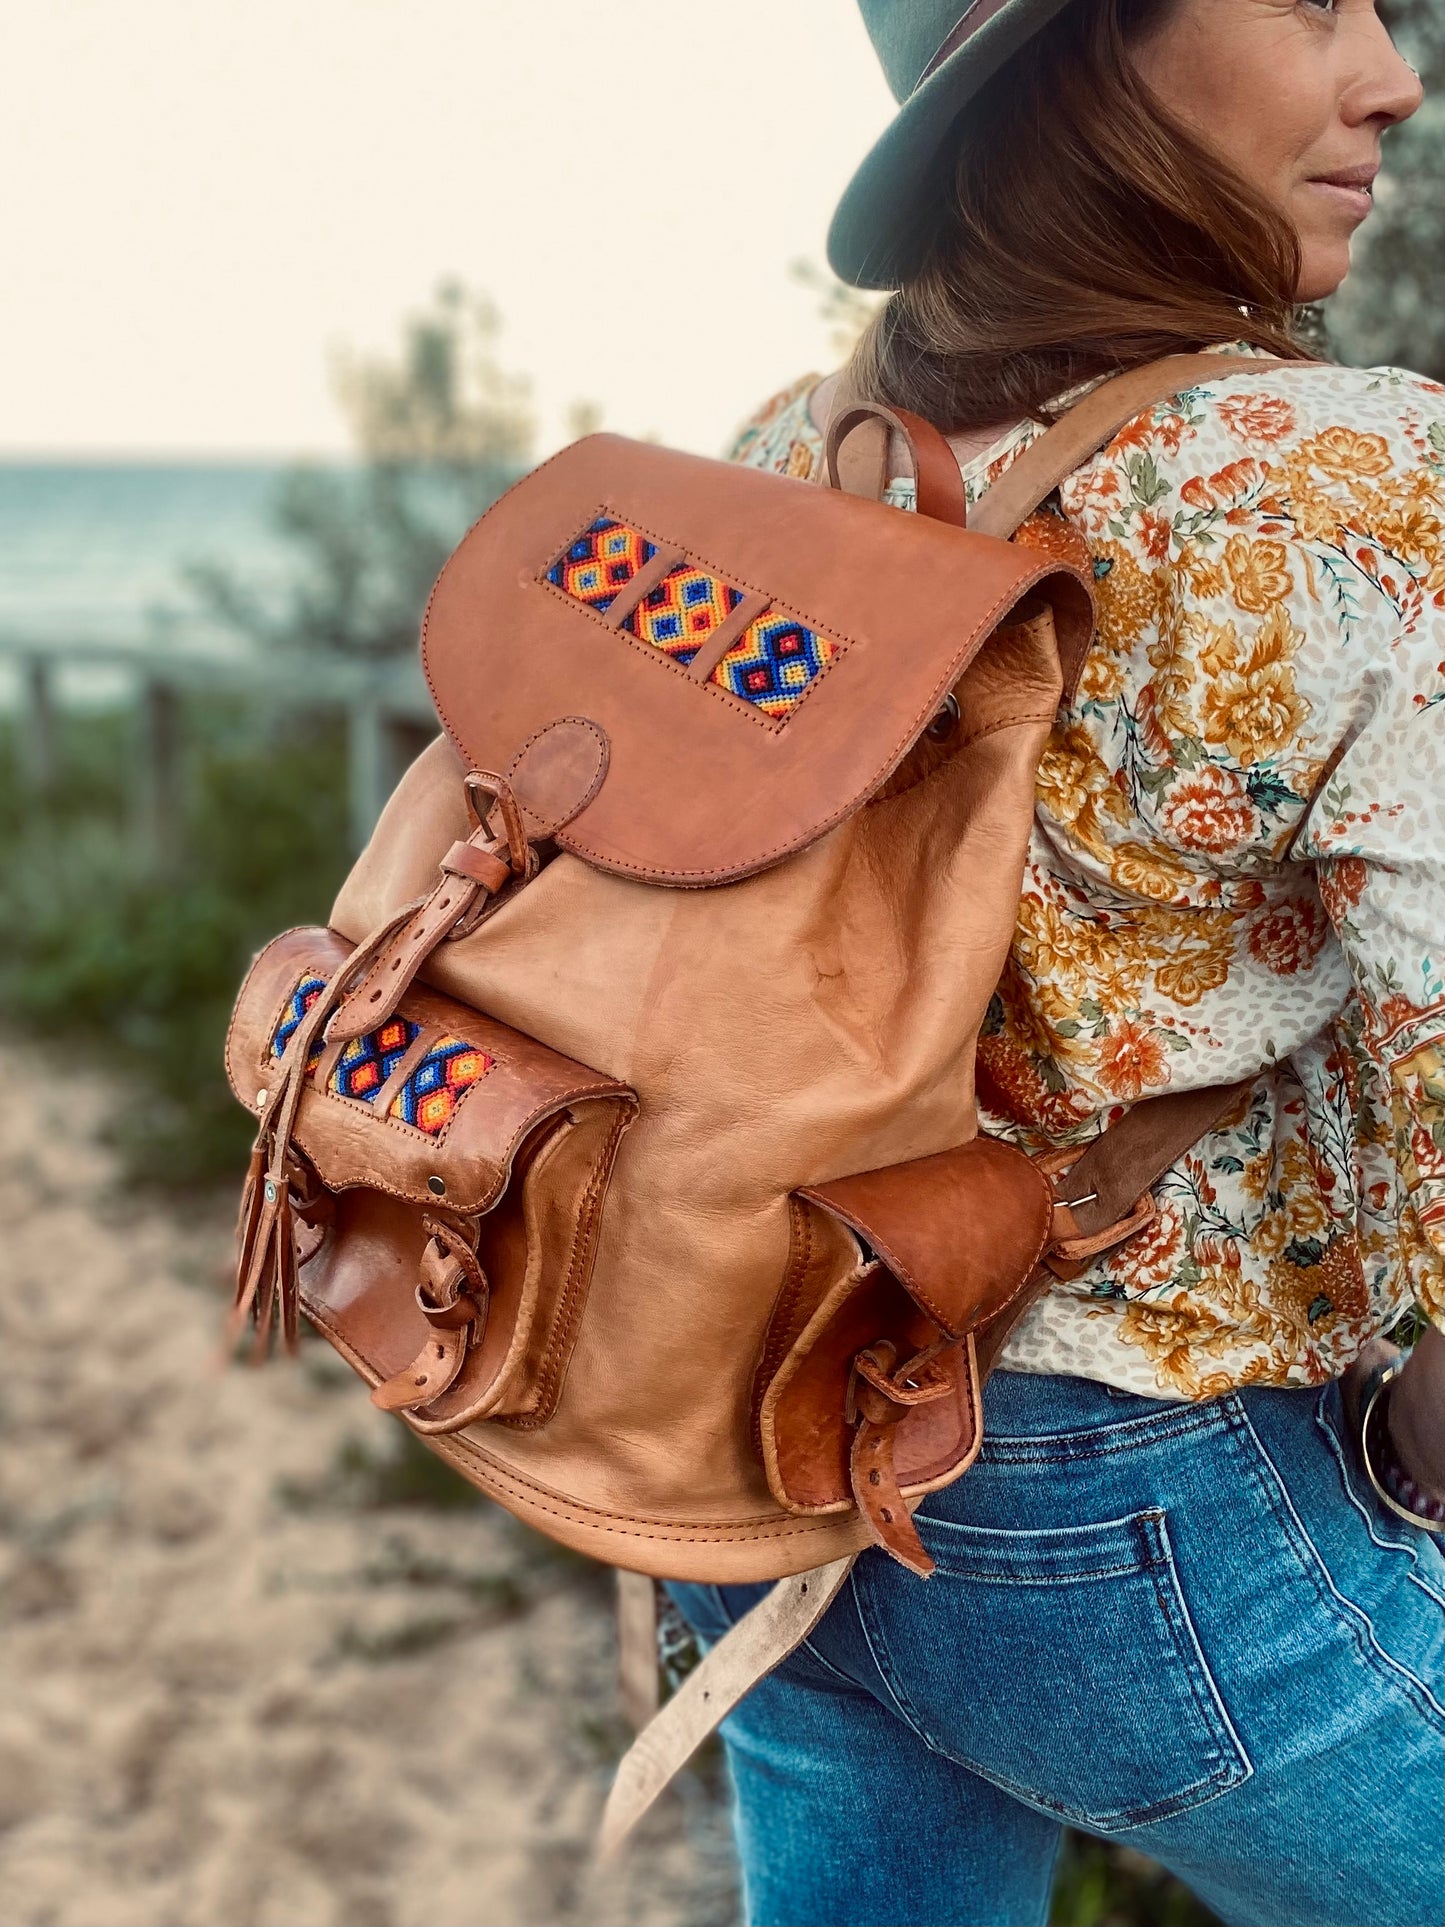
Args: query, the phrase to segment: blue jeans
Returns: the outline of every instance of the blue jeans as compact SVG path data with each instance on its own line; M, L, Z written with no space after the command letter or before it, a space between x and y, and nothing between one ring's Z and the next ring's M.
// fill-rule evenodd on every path
M746 1699L724 1726L752 1927L1020 1926L1045 1922L1063 1824L1134 1846L1175 1872L1226 1922L1297 1927L1437 1927L1445 1914L1445 1711L1441 1700L1445 1567L1438 1544L1378 1506L1344 1437L1338 1392L1251 1390L1199 1405L1144 1400L1080 1379L996 1373L985 1392L987 1443L968 1475L923 1503L918 1526L938 1570L926 1584L870 1549L809 1642ZM668 1590L705 1643L717 1639L767 1588L674 1584Z

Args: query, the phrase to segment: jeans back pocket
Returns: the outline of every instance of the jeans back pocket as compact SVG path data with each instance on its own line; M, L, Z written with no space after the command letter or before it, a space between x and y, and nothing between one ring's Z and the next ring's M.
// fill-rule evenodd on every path
M918 1529L938 1568L926 1587L869 1559L858 1568L858 1600L878 1665L901 1709L930 1745L1016 1795L1063 1819L1106 1833L1171 1817L1241 1784L1253 1772L1208 1670L1183 1598L1162 1510L1150 1509L1102 1523L1028 1532L977 1527L920 1518Z

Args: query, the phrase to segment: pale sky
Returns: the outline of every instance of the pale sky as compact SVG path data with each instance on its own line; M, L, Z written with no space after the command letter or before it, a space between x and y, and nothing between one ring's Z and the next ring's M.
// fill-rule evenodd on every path
M796 257L822 262L827 221L842 185L893 109L852 0L360 0L9 0L0 48L0 454L321 453L345 448L345 427L329 391L329 357L340 348L386 349L442 278L492 295L503 314L502 360L534 380L544 451L564 439L568 402L596 398L607 426L714 453L741 415L788 378L832 359L816 297L788 277Z

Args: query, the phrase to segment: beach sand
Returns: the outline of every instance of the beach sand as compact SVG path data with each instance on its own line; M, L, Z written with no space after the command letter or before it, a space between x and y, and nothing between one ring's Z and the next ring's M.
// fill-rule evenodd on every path
M729 1927L738 1910L716 1758L669 1794L620 1868L599 1875L589 1864L594 1823L625 1732L618 1713L609 1575L551 1548L461 1487L417 1449L398 1460L399 1431L320 1341L264 1371L214 1368L230 1230L224 1201L209 1200L186 1217L174 1200L126 1196L99 1134L125 1094L65 1054L0 1047L0 1927L524 1927L528 1924Z

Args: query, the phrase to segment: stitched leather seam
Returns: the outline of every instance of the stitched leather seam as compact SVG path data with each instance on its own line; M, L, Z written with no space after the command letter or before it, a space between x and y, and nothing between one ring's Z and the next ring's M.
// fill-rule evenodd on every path
M621 1110L596 1157L581 1203L573 1239L567 1275L554 1307L547 1343L538 1366L530 1411L499 1415L501 1421L519 1430L536 1429L553 1416L561 1389L564 1362L568 1359L585 1304L582 1283L583 1273L590 1274L597 1233L621 1137L632 1121L632 1112Z
M532 1496L547 1490L522 1476L500 1470L500 1465L458 1434L442 1435L437 1443L426 1441L435 1449L441 1444L449 1449L438 1454L477 1457L486 1466L488 1475L500 1486L509 1486L537 1510L562 1519L573 1519L587 1528L637 1538L683 1545L723 1545L800 1536L827 1530L835 1530L839 1522L836 1514L816 1524L807 1520L755 1520L699 1522L698 1526L683 1525L664 1531L635 1529L657 1523L634 1515L607 1512L574 1500L564 1506L550 1505ZM583 1520L575 1519L578 1513L590 1515Z
M246 1000L246 991L254 977L259 973L269 953L296 932L289 929L277 937L257 956L241 988L228 1021L223 1054L228 1078L234 1092L249 1109L248 1095L242 1092L236 1068L234 1047L242 1007ZM267 1035L268 1039L273 1038L283 1012L289 1004L293 989L276 1008ZM279 1067L281 1060L268 1054L261 1060L263 1069L273 1064ZM298 925L297 930L307 929Z
M968 647L956 664L939 694L933 696L890 752L881 770L832 814L800 832L793 841L758 854L743 867L688 870L638 864L578 848L574 853L615 873L692 880L700 887L749 875L813 842L853 813L890 776L921 730L937 711L941 697L957 681L997 625L995 618L1041 581L1054 576L1075 574L1065 564L1040 565L1030 576L1010 586L980 620ZM439 703L438 712L458 747L463 748Z
M595 740L597 748L597 766L582 799L564 821L572 821L588 807L598 793L608 768L610 757L610 744L605 732L592 718L578 715L567 715L542 725L527 738L508 764L506 774L509 780L513 779L521 762L532 747L561 723L574 723L585 727ZM540 824L543 819L518 798L518 807ZM563 824L557 823L553 828L560 828Z
M960 751L1005 730L1032 723L1044 722L1051 723L1057 711L1058 704L1047 709L1012 713L980 728L959 741L956 748Z
M805 1281L812 1254L812 1218L795 1193L788 1194L789 1227L789 1258L784 1279L766 1328L761 1356L753 1377L750 1404L750 1433L754 1447L760 1458L764 1456L761 1435L762 1407L770 1384L800 1333L794 1330L795 1303Z
M508 1489L538 1511L598 1531L681 1545L725 1545L813 1534L838 1528L837 1516L816 1523L807 1519L774 1519L766 1514L734 1521L703 1521L662 1531L637 1531L632 1528L659 1523L634 1515L604 1511L578 1500L552 1505L533 1495L560 1496L495 1460L462 1433L417 1435L442 1459L478 1459L494 1484ZM363 1377L376 1375L374 1368L347 1342L325 1309L302 1293L306 1315Z
M420 627L420 650L423 675L439 717L445 719L428 663L426 645L433 608L451 561L464 543L509 501L511 495L559 461L569 450L564 446L511 485L507 490L486 508L467 530L448 561L439 572L427 600Z
M482 1215L489 1211L510 1183L517 1152L534 1126L573 1102L596 1098L627 1100L632 1093L612 1087L599 1087L589 1090L573 1091L534 1110L514 1131L504 1165L500 1167L498 1181L474 1204L449 1195L445 1202L453 1209L468 1215ZM420 1200L413 1194L369 1173L360 1188L377 1191L409 1203L436 1203L432 1198ZM306 1152L329 1189L353 1188L348 1186L331 1186L312 1152ZM292 1135L301 1143L299 1130ZM479 1164L484 1161L479 1157L470 1161Z

